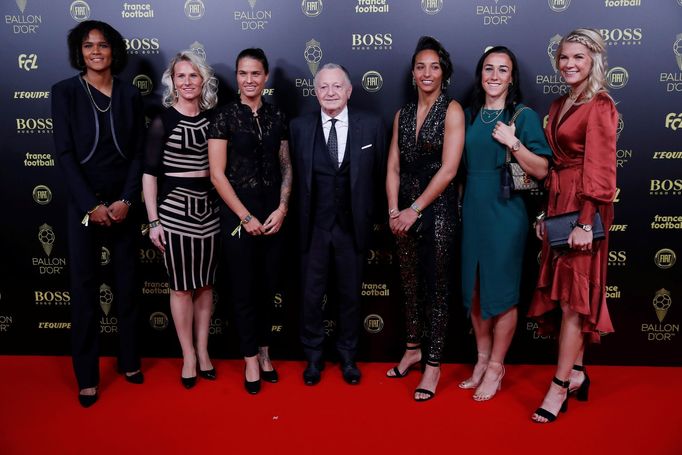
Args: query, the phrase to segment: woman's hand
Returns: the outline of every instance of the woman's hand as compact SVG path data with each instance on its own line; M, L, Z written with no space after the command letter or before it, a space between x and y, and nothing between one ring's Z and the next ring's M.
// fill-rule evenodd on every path
M389 219L389 224L394 235L401 237L406 236L408 231L416 221L418 219L418 215L416 211L410 208L407 208L400 211L398 217Z
M572 249L580 251L589 251L592 247L593 235L592 231L588 232L579 227L576 226L571 232L568 238L568 244Z
M109 227L112 221L109 214L108 209L105 205L101 204L93 212L89 214L89 222L99 225Z
M264 231L263 232L264 235L271 235L275 234L280 230L286 215L279 207L273 211L266 220L263 226Z
M150 228L149 232L149 236L152 243L161 253L165 253L165 247L166 243L165 238L163 227L159 224L160 225Z
M113 222L118 223L123 222L127 216L129 208L127 204L122 201L116 201L108 206L108 212L109 216Z
M545 225L544 220L537 220L535 223L535 230L536 236L539 240L543 240L545 235Z
M515 125L508 125L502 122L498 121L495 126L492 133L492 137L500 143L508 148L512 146L518 140L515 135L516 127Z
M259 220L253 215L251 219L248 223L242 223L241 226L249 235L256 236L264 234L265 230L263 226Z

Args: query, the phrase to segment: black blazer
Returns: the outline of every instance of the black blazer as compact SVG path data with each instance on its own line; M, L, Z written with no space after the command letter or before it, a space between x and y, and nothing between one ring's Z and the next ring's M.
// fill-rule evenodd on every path
M358 251L365 251L368 245L372 227L376 214L377 197L381 202L384 198L386 163L386 132L382 121L375 115L349 108L348 148L350 155L351 204L355 239ZM318 128L322 128L320 110L299 117L291 121L289 143L293 161L293 168L298 204L300 244L303 250L307 250L310 242L312 221L311 206L313 150Z
M80 211L84 213L91 209L99 203L80 166L87 161L97 146L98 117L86 91L83 79L79 75L59 82L52 87L52 101L53 135L57 162L63 171L72 199ZM124 186L119 197L132 202L138 201L140 197L145 125L143 105L141 96L137 88L114 77L113 83L111 108L109 112L109 121L117 150L130 164Z

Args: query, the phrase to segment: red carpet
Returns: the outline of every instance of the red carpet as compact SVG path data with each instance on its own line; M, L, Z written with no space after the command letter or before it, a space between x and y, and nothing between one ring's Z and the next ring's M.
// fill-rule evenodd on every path
M554 371L552 366L509 365L501 392L489 403L474 403L470 391L459 390L457 383L469 373L470 366L445 364L436 398L428 403L415 403L411 396L420 376L416 371L401 381L383 378L388 364L360 364L364 376L360 386L346 386L336 365L328 364L319 385L307 388L300 380L304 362L276 362L281 379L279 384L264 383L260 395L250 396L242 388L243 361L215 361L219 377L215 382L200 380L194 389L187 391L179 384L180 359L144 359L145 385L131 385L115 372L114 358L103 358L99 401L90 409L82 409L77 402L77 391L69 357L34 357L0 356L0 454L133 454L154 453L271 454L368 454L445 453L460 452L480 454L530 453L564 454L605 453L630 454L682 454L682 387L682 367L588 367L593 383L587 404L570 399L569 412L550 425L533 424L528 417L540 403Z

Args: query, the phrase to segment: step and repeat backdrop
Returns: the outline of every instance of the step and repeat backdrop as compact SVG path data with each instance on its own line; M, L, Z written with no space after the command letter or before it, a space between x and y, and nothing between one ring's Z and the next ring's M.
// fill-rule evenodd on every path
M67 191L53 154L50 88L54 82L75 75L67 60L66 33L80 21L94 19L109 22L125 36L130 60L121 78L136 84L144 98L149 119L160 109L161 75L169 60L179 49L191 49L213 66L221 82L220 103L235 97L234 60L241 48L263 47L272 67L264 96L292 117L318 108L312 82L318 67L327 62L338 62L349 68L354 89L349 105L381 114L388 130L395 111L413 97L409 61L419 36L435 35L453 55L454 73L448 94L465 104L473 82L475 64L487 46L508 45L518 57L525 101L545 118L550 102L568 90L552 61L561 36L580 26L599 29L608 45L608 82L620 114L618 146L618 186L609 257L608 304L617 330L589 352L590 361L606 364L682 365L682 277L677 255L682 253L682 0L158 0L136 1L104 0L3 0L0 7L1 61L6 65L0 92L2 228L0 250L0 354L69 354L70 309L69 272L65 218ZM363 286L362 360L387 361L399 357L403 344L403 306L393 241L385 225L376 225ZM145 356L176 356L180 353L169 308L169 292L161 255L140 235L138 295ZM279 358L301 358L297 337L299 300L296 248L291 247L284 259L281 290L275 297L274 352ZM510 362L538 363L554 361L556 340L538 336L534 323L521 316L510 356ZM104 354L114 354L117 341L117 319L108 267L110 252L105 246L101 254L102 280L100 290L101 332ZM458 296L454 301L445 361L471 361L476 357L473 334ZM238 356L228 303L216 292L209 347L217 358ZM525 314L536 276L539 243L529 236L520 313ZM331 313L325 324L331 339L336 327ZM293 240L296 227L289 218L286 234Z

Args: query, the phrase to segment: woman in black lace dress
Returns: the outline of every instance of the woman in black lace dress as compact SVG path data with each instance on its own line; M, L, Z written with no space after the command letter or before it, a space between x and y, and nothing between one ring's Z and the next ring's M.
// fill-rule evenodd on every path
M440 373L440 362L449 314L448 307L453 293L455 234L458 225L457 190L453 182L461 158L464 141L464 114L459 104L444 93L452 73L452 65L448 53L437 40L431 37L421 37L412 58L412 75L418 98L416 103L407 104L395 116L392 139L389 151L386 188L388 200L390 229L397 238L402 286L406 301L407 348L399 364L387 372L389 378L403 378L412 366L425 359L425 371L414 395L416 401L426 401L434 396Z
M287 212L292 180L292 174L288 146L288 129L283 114L276 108L262 99L262 93L268 77L268 61L262 49L251 48L241 51L236 60L236 77L241 99L220 108L209 130L209 157L212 181L224 203L220 211L222 231L222 266L225 270L225 287L234 310L235 323L240 342L240 348L245 360L245 389L253 395L260 390L260 377L269 382L277 382L278 376L271 363L268 350L271 328L271 311L279 273L282 240L279 232Z
M216 196L209 178L206 134L208 129L210 112L217 102L217 81L211 68L199 57L190 51L181 51L172 60L161 78L165 88L163 105L168 108L154 121L150 129L142 182L146 208L149 221L149 235L153 244L162 252L169 277L171 313L183 354L181 382L187 389L196 384L197 368L201 377L212 380L216 377L207 349L213 295L212 291L218 258L219 226Z

